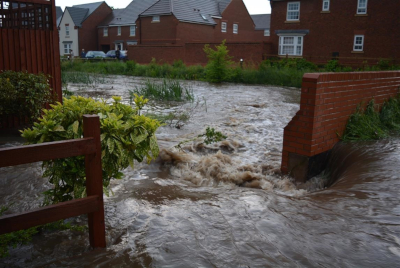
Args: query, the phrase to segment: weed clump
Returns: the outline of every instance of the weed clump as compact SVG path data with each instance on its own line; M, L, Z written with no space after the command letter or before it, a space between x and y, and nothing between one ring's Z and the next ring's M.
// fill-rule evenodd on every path
M189 87L182 86L179 81L175 80L164 79L161 84L159 83L147 80L143 87L137 87L132 91L130 91L131 100L133 100L135 94L143 96L147 98L158 100L169 101L193 101L194 97L193 90Z

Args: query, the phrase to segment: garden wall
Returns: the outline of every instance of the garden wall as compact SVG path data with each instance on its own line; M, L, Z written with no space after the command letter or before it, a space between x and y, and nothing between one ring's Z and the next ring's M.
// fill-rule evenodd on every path
M206 44L210 44L211 47L215 47L221 43L187 43L183 46L171 45L142 45L128 46L128 54L129 60L133 60L141 64L147 64L154 58L160 63L173 63L174 60L182 60L185 64L190 65L200 64L203 65L207 64L207 58L203 49ZM269 43L261 42L241 42L235 43L231 42L226 44L229 51L229 55L232 56L234 61L238 63L240 59L243 59L245 63L250 63L259 64L263 59L263 54L269 53Z
M339 136L343 134L349 116L355 112L358 105L363 102L365 106L373 98L379 110L385 100L392 96L396 96L399 92L400 84L400 71L389 71L387 72L317 73L304 75L302 84L301 93L300 109L284 129L284 135L281 170L283 174L288 174L297 180L303 182L321 172L324 168L331 149L339 140Z

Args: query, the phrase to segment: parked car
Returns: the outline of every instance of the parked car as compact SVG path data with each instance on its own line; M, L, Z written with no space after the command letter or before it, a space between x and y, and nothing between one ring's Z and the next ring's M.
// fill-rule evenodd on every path
M116 50L111 50L106 53L106 57L111 58L116 58L115 54ZM123 59L127 59L127 50L120 50L120 59L125 60Z
M105 58L106 56L106 54L102 51L89 51L87 52L85 57L88 58Z

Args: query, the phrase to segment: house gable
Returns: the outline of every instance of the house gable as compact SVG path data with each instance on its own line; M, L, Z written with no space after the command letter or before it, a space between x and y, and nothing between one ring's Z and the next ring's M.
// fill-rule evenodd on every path
M66 56L70 54L70 49L72 49L73 50L75 55L77 55L78 49L78 30L68 8L66 8L61 19L59 25L58 29L59 27L60 51L60 55L62 56Z

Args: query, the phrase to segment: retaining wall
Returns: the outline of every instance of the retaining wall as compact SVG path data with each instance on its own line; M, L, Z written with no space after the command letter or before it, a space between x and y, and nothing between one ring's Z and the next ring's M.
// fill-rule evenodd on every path
M284 130L281 171L285 174L289 174L298 181L305 181L321 172L325 167L330 151L339 140L338 135L343 135L349 116L355 112L358 105L363 102L365 106L371 99L375 100L376 108L380 109L385 100L392 96L396 96L399 92L400 84L400 71L389 71L387 72L366 72L305 74L303 78L301 93L300 109Z

